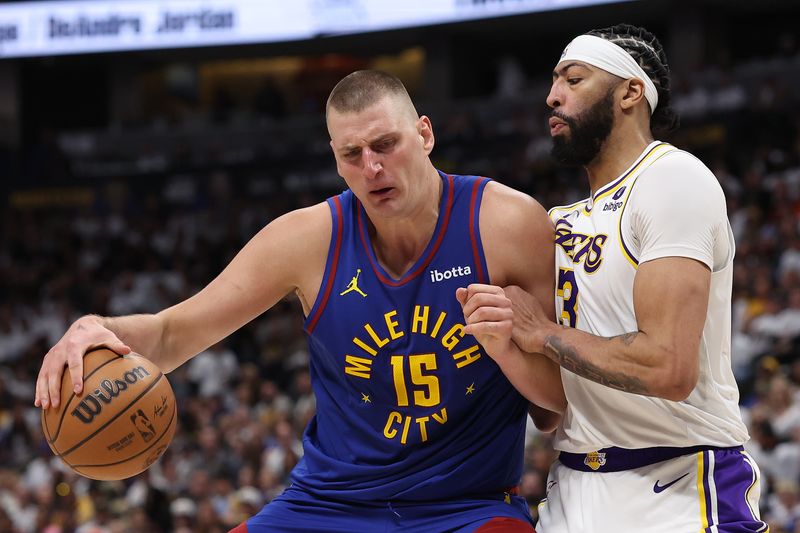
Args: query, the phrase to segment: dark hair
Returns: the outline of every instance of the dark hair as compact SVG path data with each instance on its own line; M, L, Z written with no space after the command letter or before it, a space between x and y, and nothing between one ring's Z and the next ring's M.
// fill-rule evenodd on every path
M657 38L646 29L628 24L618 24L607 28L590 30L587 34L605 39L619 46L629 53L655 85L658 95L658 104L655 111L651 116L651 128L656 131L668 133L677 129L679 122L679 116L670 106L670 94L671 86L670 71L663 47Z
M328 97L326 108L326 113L331 108L341 112L359 112L374 104L386 95L397 95L402 96L411 101L406 89L402 82L395 76L385 72L376 70L359 70L348 75L338 82Z

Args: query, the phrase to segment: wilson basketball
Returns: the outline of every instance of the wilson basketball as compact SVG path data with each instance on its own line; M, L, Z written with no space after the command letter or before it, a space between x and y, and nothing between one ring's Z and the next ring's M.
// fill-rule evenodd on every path
M104 348L88 352L84 358L84 390L78 397L73 393L69 372L65 370L62 380L60 406L42 411L42 424L45 436L52 451L74 471L86 477L99 480L118 480L128 478L145 470L162 455L172 440L177 424L176 402L173 391L166 377L154 363L136 354L122 356Z

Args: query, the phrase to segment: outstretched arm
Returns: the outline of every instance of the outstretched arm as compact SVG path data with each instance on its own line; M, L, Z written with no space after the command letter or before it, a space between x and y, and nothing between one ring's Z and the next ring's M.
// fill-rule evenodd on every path
M115 317L85 316L76 321L45 357L37 379L35 405L45 408L59 405L61 378L66 365L69 369L73 387L76 392L82 391L83 355L95 347L104 346L122 354L134 351L150 359L165 372L173 370L201 351L221 340L272 306L294 289L313 300L321 282L329 240L331 221L328 206L323 203L308 208L288 213L270 223L248 242L226 268L202 290L186 300L156 314Z

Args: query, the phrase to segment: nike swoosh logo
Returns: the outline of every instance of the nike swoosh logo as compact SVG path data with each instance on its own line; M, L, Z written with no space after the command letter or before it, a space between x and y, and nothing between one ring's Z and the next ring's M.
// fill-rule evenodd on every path
M689 474L690 473L686 473L670 482L663 485L659 485L659 480L656 481L652 490L656 493L660 493L673 485Z

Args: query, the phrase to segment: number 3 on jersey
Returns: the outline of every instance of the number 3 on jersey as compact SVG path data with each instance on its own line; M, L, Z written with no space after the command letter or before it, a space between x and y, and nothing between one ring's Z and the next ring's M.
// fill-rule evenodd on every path
M559 320L560 324L570 327L576 327L577 321L578 287L576 283L575 272L571 269L563 268L559 268L557 288L557 297L562 299L562 311Z

